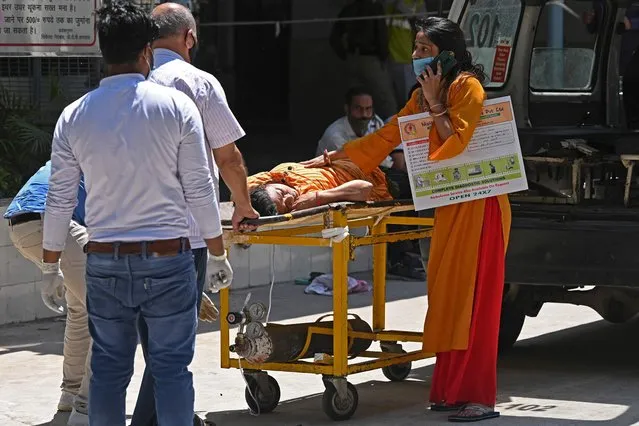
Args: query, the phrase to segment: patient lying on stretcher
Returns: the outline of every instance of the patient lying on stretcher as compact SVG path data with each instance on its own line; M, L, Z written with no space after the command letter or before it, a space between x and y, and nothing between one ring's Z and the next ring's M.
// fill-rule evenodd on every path
M329 166L318 168L307 168L298 163L282 163L270 171L258 173L248 177L248 184L253 207L263 216L272 216L341 201L378 201L394 199L411 199L411 191L406 172L394 169L377 168L367 175L349 160L336 160ZM388 260L389 273L406 278L421 280L425 279L423 267L414 242L404 241L389 245Z
M263 216L270 216L319 206L342 201L381 201L406 196L400 189L408 185L408 181L401 182L401 173L387 169L376 168L370 173L363 173L351 160L336 160L329 166L318 168L307 168L298 163L282 163L270 171L258 173L247 178L253 207ZM408 187L408 198L410 198L410 188Z

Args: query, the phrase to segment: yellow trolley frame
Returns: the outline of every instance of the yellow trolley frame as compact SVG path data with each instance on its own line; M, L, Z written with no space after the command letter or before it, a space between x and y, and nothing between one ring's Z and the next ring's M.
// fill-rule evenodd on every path
M284 215L260 218L252 222L259 227L254 232L236 233L231 230L229 220L223 220L225 245L229 246L233 244L248 245L252 244L332 247L333 277L333 328L312 327L308 334L333 334L333 353L330 360L320 363L298 360L291 362L254 364L230 356L230 326L226 319L229 312L229 290L220 291L221 368L240 368L240 362L247 375L258 375L255 381L248 382L264 388L260 393L258 386L251 392L270 401L263 404L259 401L252 402L247 391L247 401L253 410L264 412L270 411L276 407L279 401L279 388L272 377L264 377L266 371L279 371L303 373L322 374L326 389L323 400L323 408L327 415L335 420L348 419L357 409L357 398L356 389L346 382L346 377L351 374L382 368L391 380L403 380L407 374L395 379L386 373L394 366L407 365L410 372L410 362L433 356L419 350L406 353L402 350L367 351L357 356L370 360L349 363L348 338L369 339L381 343L422 342L423 332L386 330L386 267L387 243L425 238L432 234L433 219L420 217L389 216L393 213L413 210L412 201L394 201L359 203L337 203ZM354 332L348 328L348 305L347 282L349 260L354 259L355 247L373 245L373 277L372 332ZM347 227L351 228L366 227L370 229L369 235L357 237L349 234L340 243L320 236L311 236L326 229ZM419 225L417 230L387 232L387 225ZM222 217L229 217L231 207L223 202ZM267 395L266 387L271 390L271 396Z

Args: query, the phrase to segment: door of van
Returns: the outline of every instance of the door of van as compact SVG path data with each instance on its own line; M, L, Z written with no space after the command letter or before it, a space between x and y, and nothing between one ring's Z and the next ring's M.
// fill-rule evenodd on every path
M613 9L607 0L525 0L460 0L453 3L449 17L459 22L465 34L468 47L475 61L483 65L489 80L486 86L489 97L511 95L520 128L592 125L602 125L606 124L605 89L607 66L607 51L613 31L609 23ZM596 9L595 25L588 25L586 17Z
M612 6L605 0L549 0L542 5L535 33L530 60L529 87L529 118L533 128L554 127L603 126L607 124L605 103L607 60L607 50L611 33L609 24Z

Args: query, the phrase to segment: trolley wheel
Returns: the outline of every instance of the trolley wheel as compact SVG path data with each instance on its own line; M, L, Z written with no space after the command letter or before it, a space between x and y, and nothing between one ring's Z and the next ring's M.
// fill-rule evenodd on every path
M396 382L405 380L409 375L412 369L412 362L407 362L409 363L405 363L383 367L382 372L386 378L390 380Z
M246 378L248 385L245 391L245 399L250 409L254 413L258 413L262 414L272 412L278 405L281 397L280 388L276 380L271 376L267 376L267 388L263 389L256 378L247 375Z
M356 388L351 383L347 383L347 394L346 398L340 398L335 387L331 385L327 386L323 394L322 403L322 409L331 419L336 421L347 420L353 415L357 408L358 404L358 394Z
M391 381L395 381L396 382L405 380L409 375L412 369L412 365L411 361L406 363L398 364L385 367L382 368L382 372L385 377ZM405 350L401 349L398 353L406 354ZM382 352L390 352L383 347L382 347Z

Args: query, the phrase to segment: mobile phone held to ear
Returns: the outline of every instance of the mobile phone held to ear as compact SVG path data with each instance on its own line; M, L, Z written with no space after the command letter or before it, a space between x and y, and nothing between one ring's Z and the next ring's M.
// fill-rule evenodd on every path
M441 63L442 71L442 76L446 76L452 69L457 63L453 52L449 51L443 51L438 54L429 65L436 74L437 70L438 63Z

